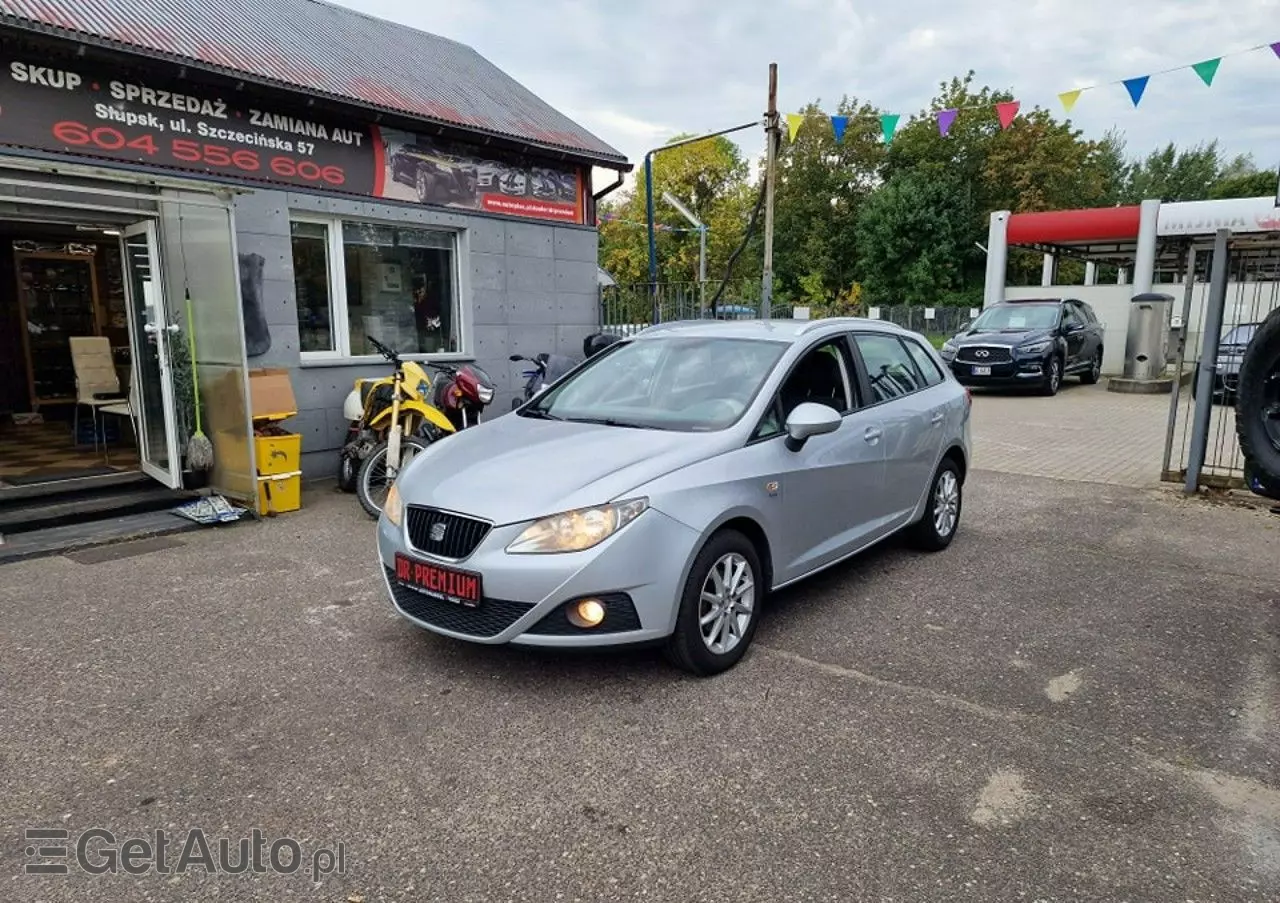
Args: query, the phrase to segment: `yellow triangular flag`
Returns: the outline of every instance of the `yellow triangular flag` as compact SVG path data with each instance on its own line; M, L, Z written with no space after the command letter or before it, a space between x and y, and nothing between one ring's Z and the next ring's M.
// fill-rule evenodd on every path
M789 134L789 140L794 141L799 128L805 117L801 114L786 114L786 118Z
M1083 89L1076 89L1071 91L1061 92L1058 96L1066 112L1070 112L1079 98Z

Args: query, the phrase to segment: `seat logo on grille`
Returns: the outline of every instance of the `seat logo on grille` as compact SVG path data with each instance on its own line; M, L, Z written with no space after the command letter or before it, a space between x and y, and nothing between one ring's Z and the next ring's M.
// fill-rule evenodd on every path
M974 352L976 357L984 358L989 357L990 353L988 350L983 349L979 349Z
M447 523L439 522L431 525L428 536L430 541L437 543L443 541L447 530Z

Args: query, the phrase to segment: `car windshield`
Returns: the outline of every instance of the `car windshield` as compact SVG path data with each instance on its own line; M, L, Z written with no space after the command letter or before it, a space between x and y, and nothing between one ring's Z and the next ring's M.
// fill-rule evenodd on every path
M1259 324L1254 323L1239 325L1230 330L1222 340L1222 344L1227 345L1246 345L1251 341L1253 336L1257 329Z
M974 331L1020 331L1032 329L1050 329L1057 326L1059 318L1058 304L1012 304L992 306L983 311L969 328Z
M576 373L519 412L520 416L568 421L599 423L612 426L679 431L710 431L728 428L743 415L786 348L785 343L767 340L708 337L668 336L622 342L604 351Z

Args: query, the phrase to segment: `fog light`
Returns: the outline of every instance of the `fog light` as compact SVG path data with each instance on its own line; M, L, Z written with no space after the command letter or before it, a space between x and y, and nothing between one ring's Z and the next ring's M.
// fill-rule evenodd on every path
M578 602L568 609L568 618L573 625L580 628L593 628L597 626L605 619L605 609L601 602L595 599L586 599Z

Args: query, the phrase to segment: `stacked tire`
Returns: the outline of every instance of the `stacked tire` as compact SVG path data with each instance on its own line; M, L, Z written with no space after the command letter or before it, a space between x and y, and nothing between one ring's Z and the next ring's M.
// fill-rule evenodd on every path
M1245 460L1245 478L1249 489L1260 496L1280 501L1280 308L1271 313L1257 330L1245 353L1241 363L1236 401L1236 421L1239 444Z

